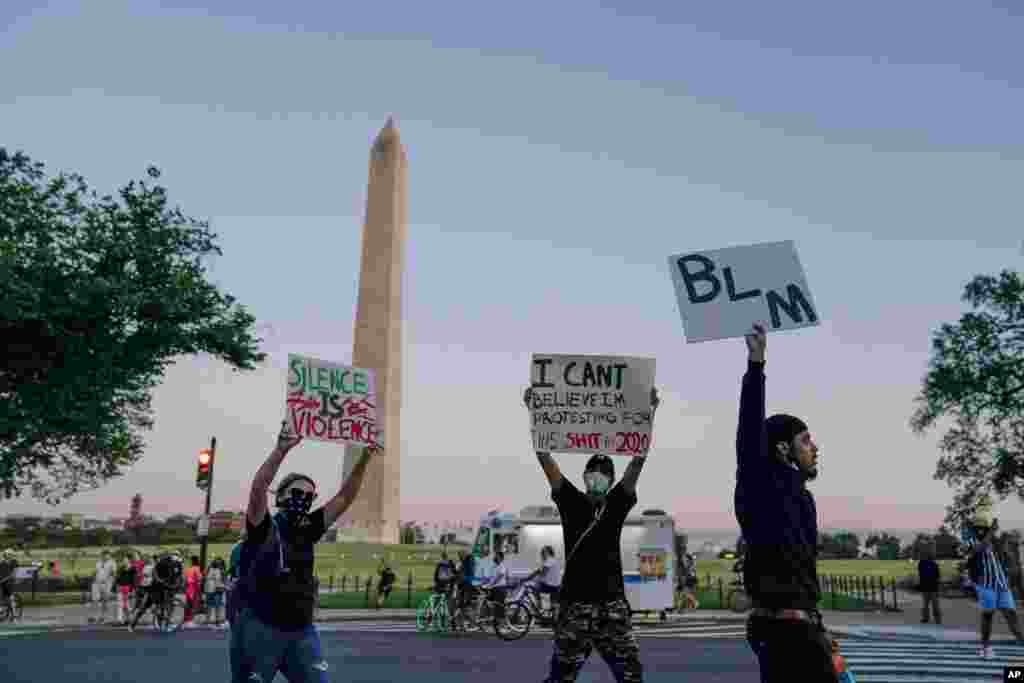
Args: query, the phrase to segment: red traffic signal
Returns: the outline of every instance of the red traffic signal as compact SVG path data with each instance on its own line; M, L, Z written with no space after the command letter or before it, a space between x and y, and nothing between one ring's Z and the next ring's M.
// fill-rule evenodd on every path
M211 449L202 449L199 454L198 461L196 485L201 489L206 489L210 485L212 462L213 454Z

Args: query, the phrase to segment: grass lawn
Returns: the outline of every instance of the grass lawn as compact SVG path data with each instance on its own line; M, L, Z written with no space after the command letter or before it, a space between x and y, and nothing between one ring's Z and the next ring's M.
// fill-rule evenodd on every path
M399 584L406 587L410 571L413 577L414 586L429 586L432 580L434 568L440 557L442 546L424 545L384 545L364 543L322 543L317 546L315 571L325 586L330 583L332 575L336 585L340 585L342 576L347 576L347 585L351 585L358 575L362 587L366 577L376 577L383 557L391 562ZM33 550L30 555L19 553L19 561L24 564L30 561L42 561L44 566L41 576L48 575L45 567L49 560L59 560L62 575L67 577L92 576L101 553L101 547L87 547L79 551L63 548ZM123 548L137 549L145 556L164 551L181 550L186 557L199 554L199 544L177 546L107 546L115 554ZM233 544L209 544L208 559L219 557L227 560ZM456 559L455 550L451 550L452 559Z
M409 577L411 573L413 589L413 607L417 606L429 593L435 566L442 551L441 546L415 545L384 545L364 543L322 543L317 546L315 570L325 588L341 591L344 576L344 593L324 596L321 601L322 608L365 607L365 585L368 578L374 588L382 558L386 558L397 575L396 585L389 601L389 606L404 607L408 604ZM819 576L881 577L887 585L893 580L916 575L916 561L862 560L823 560L818 563ZM19 554L20 562L60 560L62 576L91 576L101 551L98 546L76 550L61 548L32 550L31 555ZM722 579L726 585L733 579L733 560L698 560L697 567L701 588L701 608L718 608L718 580ZM80 592L38 593L34 604L30 600L30 594L23 591L24 605L45 605L80 603ZM182 550L186 556L200 553L198 544L179 546L130 546L146 555L168 550ZM208 558L220 557L227 559L233 544L211 544L208 548ZM950 579L956 575L956 561L939 561L942 579ZM855 609L861 606L854 598L838 595L835 607L843 609ZM832 608L831 595L822 600L822 608ZM129 546L108 546L112 553ZM710 578L712 588L706 591L705 584ZM45 568L40 576L48 576Z

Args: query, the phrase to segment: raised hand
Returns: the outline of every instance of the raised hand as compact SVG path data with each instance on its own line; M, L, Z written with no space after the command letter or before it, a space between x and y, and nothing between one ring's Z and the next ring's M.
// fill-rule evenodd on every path
M652 409L652 413L657 410L657 409L660 404L660 398L656 387L652 387L650 397L651 405Z
M751 332L745 335L745 339L749 354L749 360L757 362L763 362L765 358L766 342L766 330L764 325L760 323L755 323L752 328Z
M528 409L531 403L532 397L532 387L530 387L525 390L523 399L525 404Z
M302 436L295 433L289 424L287 420L283 420L281 430L278 436L277 447L284 455L288 452L302 441Z

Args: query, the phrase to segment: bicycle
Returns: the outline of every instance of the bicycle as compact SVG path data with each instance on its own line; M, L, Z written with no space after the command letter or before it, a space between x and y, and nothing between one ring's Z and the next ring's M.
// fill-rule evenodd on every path
M499 634L504 640L517 640L527 635L535 619L541 626L553 627L557 617L557 604L553 596L551 607L543 608L542 594L535 584L529 582L520 587L513 598L506 607L506 624L505 635Z
M16 594L12 593L9 598L0 607L0 622L20 620L23 615L23 608Z
M426 631L443 632L449 630L450 620L448 605L448 594L434 592L417 608L417 631Z
M494 589L483 588L475 596L457 608L452 620L453 630L460 632L478 631L482 632L488 628L493 628L496 635L504 640L515 640L522 636L517 636L514 631L509 630L510 623L507 601L501 605L494 597ZM505 616L499 619L497 615L499 605L505 607Z

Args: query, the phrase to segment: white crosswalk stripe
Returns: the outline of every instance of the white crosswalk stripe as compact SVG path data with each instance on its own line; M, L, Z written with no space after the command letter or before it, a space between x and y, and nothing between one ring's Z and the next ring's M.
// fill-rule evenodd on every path
M638 638L711 638L724 639L745 638L745 627L743 623L689 620L685 623L670 623L654 625L635 625L635 633ZM414 621L350 621L346 622L326 623L317 625L321 632L401 633L415 633L417 629ZM530 631L530 635L551 637L553 633L552 628L544 628L533 626Z
M976 643L921 641L878 641L842 640L840 646L840 651L858 683L977 683L1003 680L1003 670L1007 665L1024 663L1024 645L994 643L995 658L986 660L979 656L980 645Z

